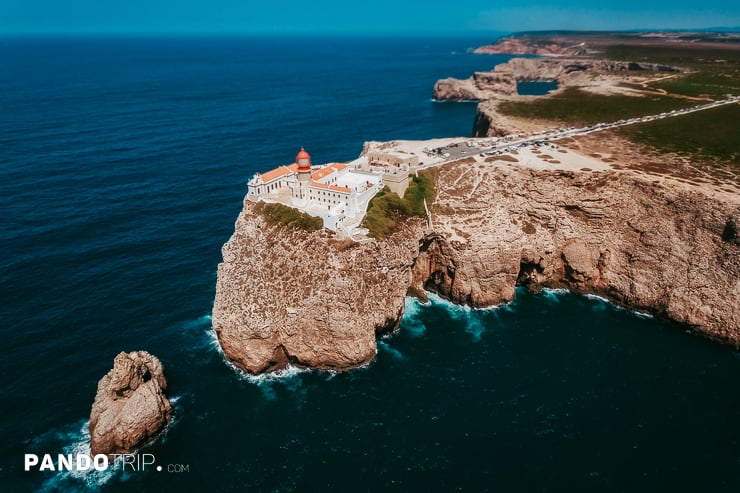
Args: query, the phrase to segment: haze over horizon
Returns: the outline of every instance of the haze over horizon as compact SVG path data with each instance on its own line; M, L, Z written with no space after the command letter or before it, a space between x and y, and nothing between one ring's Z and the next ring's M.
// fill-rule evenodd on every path
M239 33L310 34L451 34L545 30L699 29L717 26L740 26L740 4L724 0L698 11L695 2L658 0L649 4L639 0L609 1L596 5L582 0L567 0L554 4L537 0L526 0L514 4L476 0L457 4L438 0L399 2L387 0L377 0L371 4L339 4L325 0L317 0L309 4L295 0L260 4L238 0L129 0L125 2L110 3L97 0L4 0L0 5L0 33L10 34L77 33Z

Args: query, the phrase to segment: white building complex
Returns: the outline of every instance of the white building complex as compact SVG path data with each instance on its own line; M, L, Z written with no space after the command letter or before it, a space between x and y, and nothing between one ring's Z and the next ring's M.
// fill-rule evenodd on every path
M383 187L383 173L362 170L358 167L340 163L334 163L318 166L312 166L310 155L302 148L296 157L295 163L282 166L261 174L257 173L248 183L248 200L282 203L323 219L325 227L335 230L340 229L347 232L360 225L370 199Z

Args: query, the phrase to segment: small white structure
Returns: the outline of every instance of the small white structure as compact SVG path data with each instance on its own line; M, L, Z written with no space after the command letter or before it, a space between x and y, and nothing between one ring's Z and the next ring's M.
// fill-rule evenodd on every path
M376 150L372 150L367 153L368 162L371 164L390 165L398 167L405 165L408 167L415 167L419 165L419 160L417 155L399 151Z
M360 223L369 201L382 187L382 174L358 170L342 163L333 163L321 166L312 166L310 155L302 148L296 157L295 163L278 167L265 173L255 175L248 183L248 200L261 200L282 203L323 219L325 227L335 230L342 226L351 227Z

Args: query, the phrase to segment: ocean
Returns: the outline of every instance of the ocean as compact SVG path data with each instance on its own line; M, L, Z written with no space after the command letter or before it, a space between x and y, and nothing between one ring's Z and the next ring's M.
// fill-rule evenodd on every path
M535 294L520 290L514 303L489 310L468 310L433 297L428 305L410 299L400 330L379 342L378 358L368 366L343 373L291 371L281 376L244 377L226 365L209 326L220 249L231 233L252 173L291 161L303 145L317 162L350 160L360 153L364 141L471 135L476 105L431 102L432 85L439 77L464 77L507 60L507 56L476 56L465 51L494 38L154 37L0 37L0 225L1 405L0 491L202 492L207 491L737 491L740 486L740 396L737 392L740 353L671 324L618 308L602 300L552 290ZM147 449L165 469L122 473L24 472L23 454L84 452L86 425L98 381L110 368L118 351L148 350L162 359L175 405L175 419L165 436Z

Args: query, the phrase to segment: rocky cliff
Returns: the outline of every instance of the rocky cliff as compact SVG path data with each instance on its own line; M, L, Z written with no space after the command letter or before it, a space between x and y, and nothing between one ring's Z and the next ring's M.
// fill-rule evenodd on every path
M89 426L92 454L117 454L130 453L154 439L164 428L172 417L172 407L166 396L167 384L161 363L155 356L143 351L127 353L122 352L116 356L113 368L99 381L96 395L92 408Z
M499 39L495 44L483 46L476 48L473 52L477 54L502 54L525 55L554 56L580 56L588 54L589 50L584 43L576 43L569 39L563 39L556 37L542 39L529 37L518 37L512 36Z
M253 373L275 370L290 364L323 369L347 369L373 360L377 335L394 329L401 319L405 294L434 291L453 301L480 307L511 301L517 285L567 288L578 292L600 294L620 304L678 322L710 337L740 346L740 252L736 230L740 220L740 198L729 194L722 195L665 178L660 180L628 171L574 172L529 169L493 163L459 163L439 167L438 196L432 208L434 230L413 219L386 240L360 244L337 240L328 232L309 233L267 225L246 200L231 238L223 247L223 262L219 265L213 324L226 357L241 369Z
M651 74L655 72L680 72L680 68L657 64L584 59L567 59L515 58L506 63L497 65L492 71L475 73L467 79L446 78L436 82L433 91L433 98L439 101L484 100L517 95L517 81L557 81L560 88L571 86L585 87L592 86L623 92L625 88L619 86L628 72L634 78L639 73Z
M262 217L254 212L254 204L245 200L243 209L236 222L235 233L222 249L224 261L219 266L212 321L225 355L238 367L250 373L257 373L284 368L287 364L324 369L343 369L361 365L374 359L377 335L394 330L400 322L412 266L418 250L418 240L421 234L419 221L411 221L400 231L383 241L357 244L347 240L337 240L326 230L310 233L285 227L268 225Z

